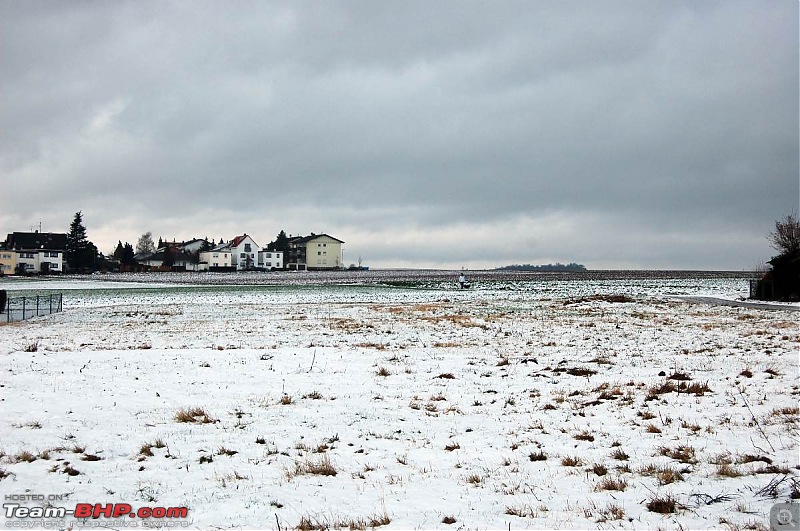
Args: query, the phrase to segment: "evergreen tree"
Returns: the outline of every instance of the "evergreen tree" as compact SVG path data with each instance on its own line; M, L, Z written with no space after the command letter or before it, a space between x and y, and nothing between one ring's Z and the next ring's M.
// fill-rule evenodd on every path
M133 265L135 261L134 262L134 257L135 253L132 245L126 242L123 248L121 255L120 260L123 265Z
M83 224L82 212L78 211L73 218L67 238L66 258L69 266L72 270L88 270L94 267L97 255L97 248L88 240L86 228Z
M175 262L176 254L175 250L172 246L167 246L165 250L164 249L163 265L169 267L173 266Z
M118 244L114 251L113 256L116 260L121 261L124 249L122 243L118 239Z
M267 247L268 250L273 251L281 251L287 253L289 249L289 240L284 230L281 230L277 236L275 241L271 242Z
M160 237L156 249L160 249L164 247L164 243L162 237Z

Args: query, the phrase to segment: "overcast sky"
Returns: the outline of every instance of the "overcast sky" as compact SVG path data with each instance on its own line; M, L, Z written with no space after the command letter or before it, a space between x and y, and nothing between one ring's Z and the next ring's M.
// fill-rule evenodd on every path
M0 231L66 231L75 212L82 210L89 237L105 253L147 231L165 239L230 238L246 232L264 246L282 229L293 235L324 232L345 241L345 264L362 260L372 267L486 268L515 263L580 262L591 268L752 269L774 254L765 237L777 219L799 209L800 193L798 158L798 2L794 1L424 1L51 2L7 0L0 3Z

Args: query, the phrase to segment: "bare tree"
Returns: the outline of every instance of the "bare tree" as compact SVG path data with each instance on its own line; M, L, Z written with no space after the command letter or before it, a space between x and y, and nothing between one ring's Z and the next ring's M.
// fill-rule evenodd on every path
M155 252L155 245L152 238L152 233L149 231L140 236L136 246L136 254L147 254Z
M796 214L788 214L785 219L776 221L774 231L769 234L767 238L774 249L778 250L783 255L791 255L800 254L800 222Z

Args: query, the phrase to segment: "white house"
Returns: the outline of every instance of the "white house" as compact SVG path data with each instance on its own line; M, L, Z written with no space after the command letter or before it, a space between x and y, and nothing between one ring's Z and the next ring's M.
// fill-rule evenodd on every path
M42 233L38 232L26 233L16 232L8 234L5 245L4 256L13 251L16 255L15 269L23 270L27 273L41 273L64 272L64 258L67 241L67 235L62 233ZM11 258L2 261L11 263Z
M257 263L259 268L272 269L282 269L284 266L284 253L280 251L269 250L265 248L258 251L258 258Z
M222 244L208 251L199 252L199 270L206 271L212 268L229 268L233 267L232 256L232 252L227 248L227 244Z
M246 233L236 237L225 246L231 253L232 264L238 270L251 269L257 265L258 244Z

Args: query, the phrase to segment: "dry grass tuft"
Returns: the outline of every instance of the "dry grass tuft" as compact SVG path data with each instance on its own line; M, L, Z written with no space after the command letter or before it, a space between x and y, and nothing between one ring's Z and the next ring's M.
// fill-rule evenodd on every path
M625 513L623 509L617 505L609 504L606 508L599 511L600 517L597 521L597 523L602 523L606 522L610 520L621 520L625 517Z
M670 495L665 496L655 496L649 500L646 506L649 511L661 514L670 514L675 513L678 508L677 501Z
M585 463L580 457L576 456L566 456L561 459L562 466L573 467L581 466Z
M735 466L729 463L722 463L717 465L717 469L716 473L718 476L732 478L743 476L741 470Z
M449 443L443 448L447 451L451 452L453 451L461 448L458 442L453 442L455 443Z
M585 430L580 433L575 435L573 439L579 440L593 442L595 439L593 435L589 432Z
M658 466L651 464L643 467L638 470L640 475L655 477L660 485L666 485L677 481L681 481L684 479L681 472L667 465L665 466Z
M197 407L187 408L183 408L178 411L175 416L175 420L180 423L190 423L207 424L216 422L203 408Z
M279 401L280 406L281 405L290 405L294 403L292 396L287 394L283 394Z
M547 460L547 456L545 453L541 451L536 451L538 452L532 452L529 456L530 461L534 462L537 461L543 461Z
M296 462L293 471L287 471L288 480L296 476L301 475L311 475L332 476L336 476L338 472L331 462L329 456L323 453L322 457L316 459L312 458L309 458L303 461Z
M622 461L629 459L629 455L623 450L621 448L617 448L611 453L611 457L616 460L624 460Z
M376 371L376 375L383 377L387 377L391 375L392 373L385 367L382 366Z
M669 457L681 463L692 464L696 464L697 462L695 449L692 446L681 445L672 449L662 445L658 450L659 454L663 456Z
M466 482L473 485L477 485L481 483L483 479L480 475L476 474L471 474L467 476L466 475L465 480Z
M442 520L442 523L449 525L456 523L458 521L451 515L447 515L449 516L444 516Z
M617 478L605 477L596 485L596 490L601 491L613 490L614 491L624 491L627 487L627 482L621 478Z

